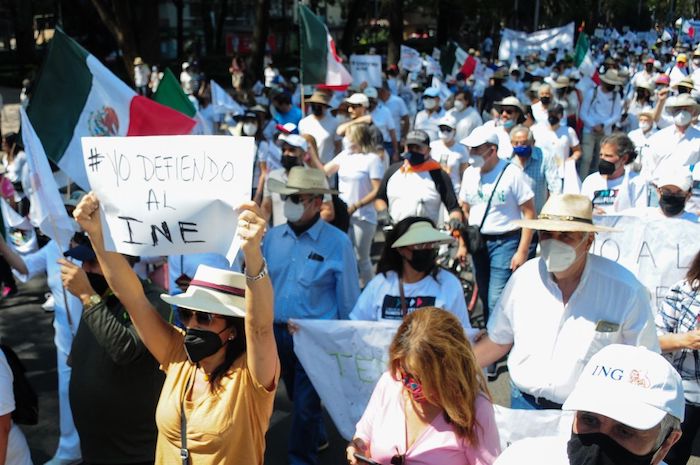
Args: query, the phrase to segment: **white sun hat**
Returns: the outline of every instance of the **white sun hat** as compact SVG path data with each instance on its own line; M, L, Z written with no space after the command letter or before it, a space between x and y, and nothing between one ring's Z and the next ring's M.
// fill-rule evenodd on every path
M199 265L194 276L185 292L177 295L161 294L161 298L167 303L180 307L202 312L235 317L245 317L245 297L246 279L243 274L226 270L215 268L205 265Z

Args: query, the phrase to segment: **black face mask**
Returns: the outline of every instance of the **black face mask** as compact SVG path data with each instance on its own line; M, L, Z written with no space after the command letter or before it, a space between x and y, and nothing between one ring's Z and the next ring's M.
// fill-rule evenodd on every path
M415 166L420 164L424 162L425 160L425 155L419 152L408 151L403 154L403 158L407 159L408 160L410 165Z
M419 272L426 273L430 271L435 265L435 261L437 254L437 249L425 249L421 250L412 250L412 258L408 261L412 268Z
M189 360L193 363L197 363L203 359L214 354L223 346L219 334L228 328L224 328L221 332L217 333L211 331L194 328L187 328L184 340L184 347Z
M653 65L646 65L645 68L647 73L652 73L653 71Z
M686 201L686 195L677 195L667 194L665 195L661 195L659 201L659 205L661 209L666 216L675 216L682 212L684 209Z
M580 434L572 433L571 438L568 442L567 447L567 453L570 465L649 465L658 448L645 455L637 455L630 452L608 436L602 433L598 433Z
M615 86L613 85L607 84L602 85L607 92L611 92L615 90Z
M87 277L90 284L94 291L100 296L104 296L109 288L109 286L104 276L100 274L92 272L86 272Z
M541 96L540 101L543 105L547 105L551 103L551 97L542 97Z
M557 116L550 116L552 115L548 116L548 123L552 126L559 124L560 120L561 119Z
M282 155L281 158L281 163L285 170L289 171L294 167L299 165L298 161L298 157L286 155Z
M613 174L616 168L614 163L604 160L600 159L599 164L598 170L601 175L609 175Z
M324 111L324 107L321 105L316 104L312 104L311 107L311 111L315 116L319 117L323 115Z

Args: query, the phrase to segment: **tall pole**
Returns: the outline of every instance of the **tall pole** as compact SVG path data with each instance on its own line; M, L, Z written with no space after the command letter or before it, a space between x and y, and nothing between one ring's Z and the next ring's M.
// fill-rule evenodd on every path
M533 21L533 32L538 30L539 17L540 9L540 0L535 0L534 20Z

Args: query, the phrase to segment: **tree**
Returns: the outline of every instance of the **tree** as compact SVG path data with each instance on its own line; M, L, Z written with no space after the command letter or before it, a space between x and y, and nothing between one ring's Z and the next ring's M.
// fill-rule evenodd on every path
M33 31L33 21L32 0L11 0L8 5L11 12L15 35L16 45L16 56L21 68L21 73L24 74L27 65L31 65L34 61L35 57L35 43Z
M355 37L355 31L362 12L367 10L368 4L368 0L349 0L346 20L340 44L340 48L345 55L348 56L352 54Z
M384 0L383 10L389 21L389 34L387 48L387 61L388 65L397 64L400 58L400 47L403 40L403 35L404 31L403 24L403 20L404 0Z
M252 43L249 69L255 79L259 80L263 78L264 64L264 58L269 30L269 20L270 0L255 0L256 6L256 17Z

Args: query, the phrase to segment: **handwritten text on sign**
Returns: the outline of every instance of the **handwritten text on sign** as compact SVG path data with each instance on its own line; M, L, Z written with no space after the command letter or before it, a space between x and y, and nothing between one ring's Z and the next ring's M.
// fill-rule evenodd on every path
M619 263L632 272L645 286L650 294L652 309L656 309L670 287L685 277L692 259L700 248L700 225L686 220L669 218L640 218L629 216L600 216L595 218L595 223L619 229L623 232L609 233L597 233L591 252L603 256Z
M368 86L380 88L382 84L382 80L381 71L382 67L381 62L381 57L378 55L351 55L349 60L350 70L353 80L353 85L358 86L363 82L367 82Z
M237 222L237 213L234 209L242 202L250 199L253 164L255 150L253 138L224 136L154 136L138 137L81 138L85 165L91 187L101 201L106 249L139 256L168 255L211 252L226 255L231 262L238 250L233 240Z

